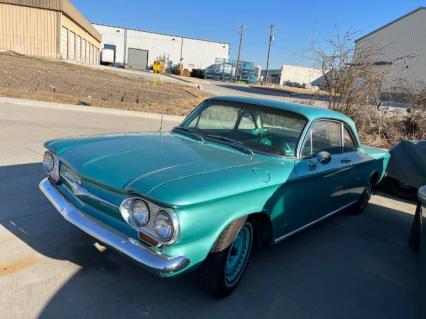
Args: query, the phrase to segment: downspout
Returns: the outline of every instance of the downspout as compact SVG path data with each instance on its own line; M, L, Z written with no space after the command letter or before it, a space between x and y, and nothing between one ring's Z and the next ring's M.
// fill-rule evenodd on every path
M127 63L127 28L124 28L124 49L123 64L123 68Z
M182 63L183 59L183 43L184 39L185 38L181 37L181 43L180 58L180 63L183 70L183 61Z

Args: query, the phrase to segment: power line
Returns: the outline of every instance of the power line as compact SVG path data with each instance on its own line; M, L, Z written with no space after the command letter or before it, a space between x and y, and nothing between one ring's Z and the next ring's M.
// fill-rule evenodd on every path
M267 64L266 68L265 77L264 83L267 84L269 71L269 63L271 46L273 41L274 41L275 25L276 24L271 24L269 28L269 41L267 59Z
M238 80L239 72L239 67L240 57L242 45L243 37L244 35L245 25L241 25L240 28L240 36L238 52L236 66L235 74L235 78L236 82Z

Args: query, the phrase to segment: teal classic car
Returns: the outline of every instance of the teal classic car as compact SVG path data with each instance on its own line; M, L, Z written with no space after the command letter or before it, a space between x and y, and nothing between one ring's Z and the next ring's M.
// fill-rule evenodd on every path
M236 288L245 270L253 245L275 244L334 214L346 209L354 213L360 213L369 202L373 187L384 177L389 157L386 151L361 144L353 121L342 114L323 108L266 100L238 97L214 97L203 102L178 126L168 133L139 133L98 136L45 142L44 168L49 176L40 183L40 188L64 218L102 243L117 250L162 277L172 277L198 268L200 286L216 297L224 297Z

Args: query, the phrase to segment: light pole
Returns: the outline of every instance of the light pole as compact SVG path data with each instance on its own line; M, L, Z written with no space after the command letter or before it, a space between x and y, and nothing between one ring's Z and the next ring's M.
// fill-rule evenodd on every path
M239 71L240 56L241 52L243 37L244 33L245 25L241 25L240 28L240 36L238 52L236 64L235 77L235 81L238 81Z
M267 59L267 63L265 75L265 79L264 81L265 85L267 84L269 72L269 66L270 52L272 43L274 40L274 31L275 25L273 24L271 24L269 28L269 41Z

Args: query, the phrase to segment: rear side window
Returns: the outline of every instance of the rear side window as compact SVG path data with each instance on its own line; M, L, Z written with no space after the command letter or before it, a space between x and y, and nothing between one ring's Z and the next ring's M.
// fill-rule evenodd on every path
M343 150L345 152L353 152L357 150L355 141L354 140L349 130L345 125L344 127L344 136L343 143L344 141Z
M341 124L333 121L317 121L311 129L303 147L302 152L302 157L309 157L313 156L322 151L326 151L332 154L338 154L342 152L342 147Z

